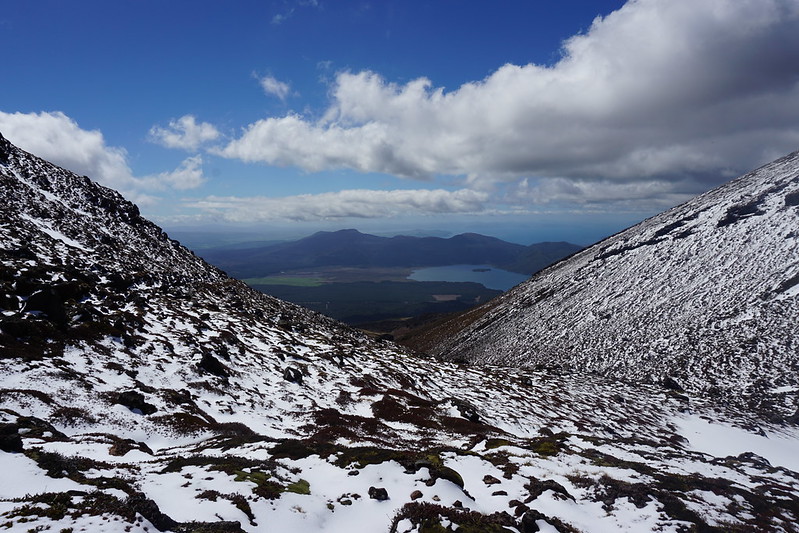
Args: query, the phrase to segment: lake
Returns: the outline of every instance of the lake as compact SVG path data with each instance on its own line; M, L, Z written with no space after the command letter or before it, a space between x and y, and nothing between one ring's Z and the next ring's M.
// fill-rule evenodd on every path
M490 289L505 291L530 278L530 276L507 271L486 265L451 265L438 267L427 267L414 270L407 279L418 281L472 282L477 282Z

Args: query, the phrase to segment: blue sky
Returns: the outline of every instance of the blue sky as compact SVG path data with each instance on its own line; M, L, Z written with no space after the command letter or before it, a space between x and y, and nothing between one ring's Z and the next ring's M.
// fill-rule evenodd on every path
M0 132L21 147L119 190L166 228L256 229L265 236L302 235L318 229L357 228L374 232L420 228L483 232L521 242L566 239L583 243L594 241L799 147L799 0L509 1L494 3L461 0L360 2L289 0L259 2L173 1L48 1L4 2L0 18L0 45L4 51L0 88Z

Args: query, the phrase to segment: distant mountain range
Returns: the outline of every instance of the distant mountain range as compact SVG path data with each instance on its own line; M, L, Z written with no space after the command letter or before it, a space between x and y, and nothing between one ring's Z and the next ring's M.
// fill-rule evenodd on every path
M581 246L565 242L546 242L525 246L474 233L461 234L450 238L401 236L383 237L361 233L353 228L332 232L319 232L301 240L245 249L215 248L196 251L206 260L238 278L251 278L289 270L328 266L369 267L420 267L465 264L483 264L518 273L531 274L552 263L580 250Z

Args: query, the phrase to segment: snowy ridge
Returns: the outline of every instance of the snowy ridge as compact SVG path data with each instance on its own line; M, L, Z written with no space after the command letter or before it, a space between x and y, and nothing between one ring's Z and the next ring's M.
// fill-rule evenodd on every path
M544 370L467 367L417 356L313 313L262 295L200 260L139 215L135 207L115 193L13 147L0 136L0 300L0 496L0 531L224 531L515 532L718 531L798 531L799 466L785 450L799 443L797 431L661 387L619 381L595 375ZM714 434L739 435L746 446L713 449Z
M544 365L570 367L643 382L659 382L669 379L687 390L723 397L764 409L774 416L791 416L799 406L796 391L799 378L799 162L799 153L793 153L601 242L544 271L472 314L473 322L433 350L448 359L527 366Z

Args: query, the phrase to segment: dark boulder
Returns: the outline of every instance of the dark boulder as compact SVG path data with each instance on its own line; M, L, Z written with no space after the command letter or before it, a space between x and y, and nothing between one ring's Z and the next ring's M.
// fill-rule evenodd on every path
M229 369L215 357L209 353L203 353L201 360L198 364L199 368L216 376L225 378L229 376Z
M15 423L21 428L26 430L25 434L27 438L33 438L44 439L50 441L64 441L68 440L65 434L59 431L50 423L37 417L19 416Z
M134 441L133 439L118 439L109 449L109 454L113 456L123 456L132 450L139 450L150 455L154 455L152 450L146 443Z
M535 510L528 510L522 517L520 524L520 531L523 533L535 533L541 531L536 521L540 520L546 520L546 516L540 512Z
M17 312L19 308L19 301L17 297L12 294L2 293L0 296L0 309Z
M37 260L37 255L28 245L24 245L18 248L7 250L4 252L13 257L23 259L28 259Z
M293 367L286 367L283 374L284 379L288 381L300 384L304 383L303 382L303 375L300 370Z
M127 291L136 281L131 275L125 275L115 272L111 273L107 276L107 286L112 289L119 292Z
M569 499L575 502L575 498L569 493L567 489L557 482L551 479L541 480L531 476L528 483L523 486L529 491L529 496L526 498L525 503L529 503L533 501L543 494L545 491L550 490L553 492L553 497L558 500L564 500Z
M684 390L680 384L671 377L667 375L662 381L662 386L667 389L672 390L676 392L684 392Z
M65 282L53 286L52 288L62 301L63 302L70 300L79 300L89 294L91 288L90 284L84 281L76 280Z
M153 526L159 531L164 531L173 530L181 524L162 512L158 506L152 499L148 499L143 493L137 493L128 497L125 503L136 512L152 523Z
M738 455L737 458L742 461L748 462L756 465L760 467L768 469L772 467L771 463L765 458L752 452L745 452Z
M57 324L64 325L68 322L68 318L64 301L57 291L52 286L39 290L30 295L22 310L26 312L43 312L53 322Z
M455 398L450 398L449 400L458 411L463 418L474 423L482 423L476 407L467 401Z
M114 403L122 405L134 412L138 411L140 414L149 415L154 413L158 410L156 407L146 402L143 393L134 390L130 390L115 394Z
M17 424L5 423L0 425L0 450L5 452L14 453L23 452L23 443L18 432L19 428Z
M44 319L32 318L25 318L18 316L11 316L0 320L0 332L4 333L18 339L27 339L30 346L37 345L41 346L42 340L56 337L58 333L58 328L50 321Z
M389 499L388 493L386 489L381 487L377 487L371 486L368 490L369 497L378 501L385 501Z

